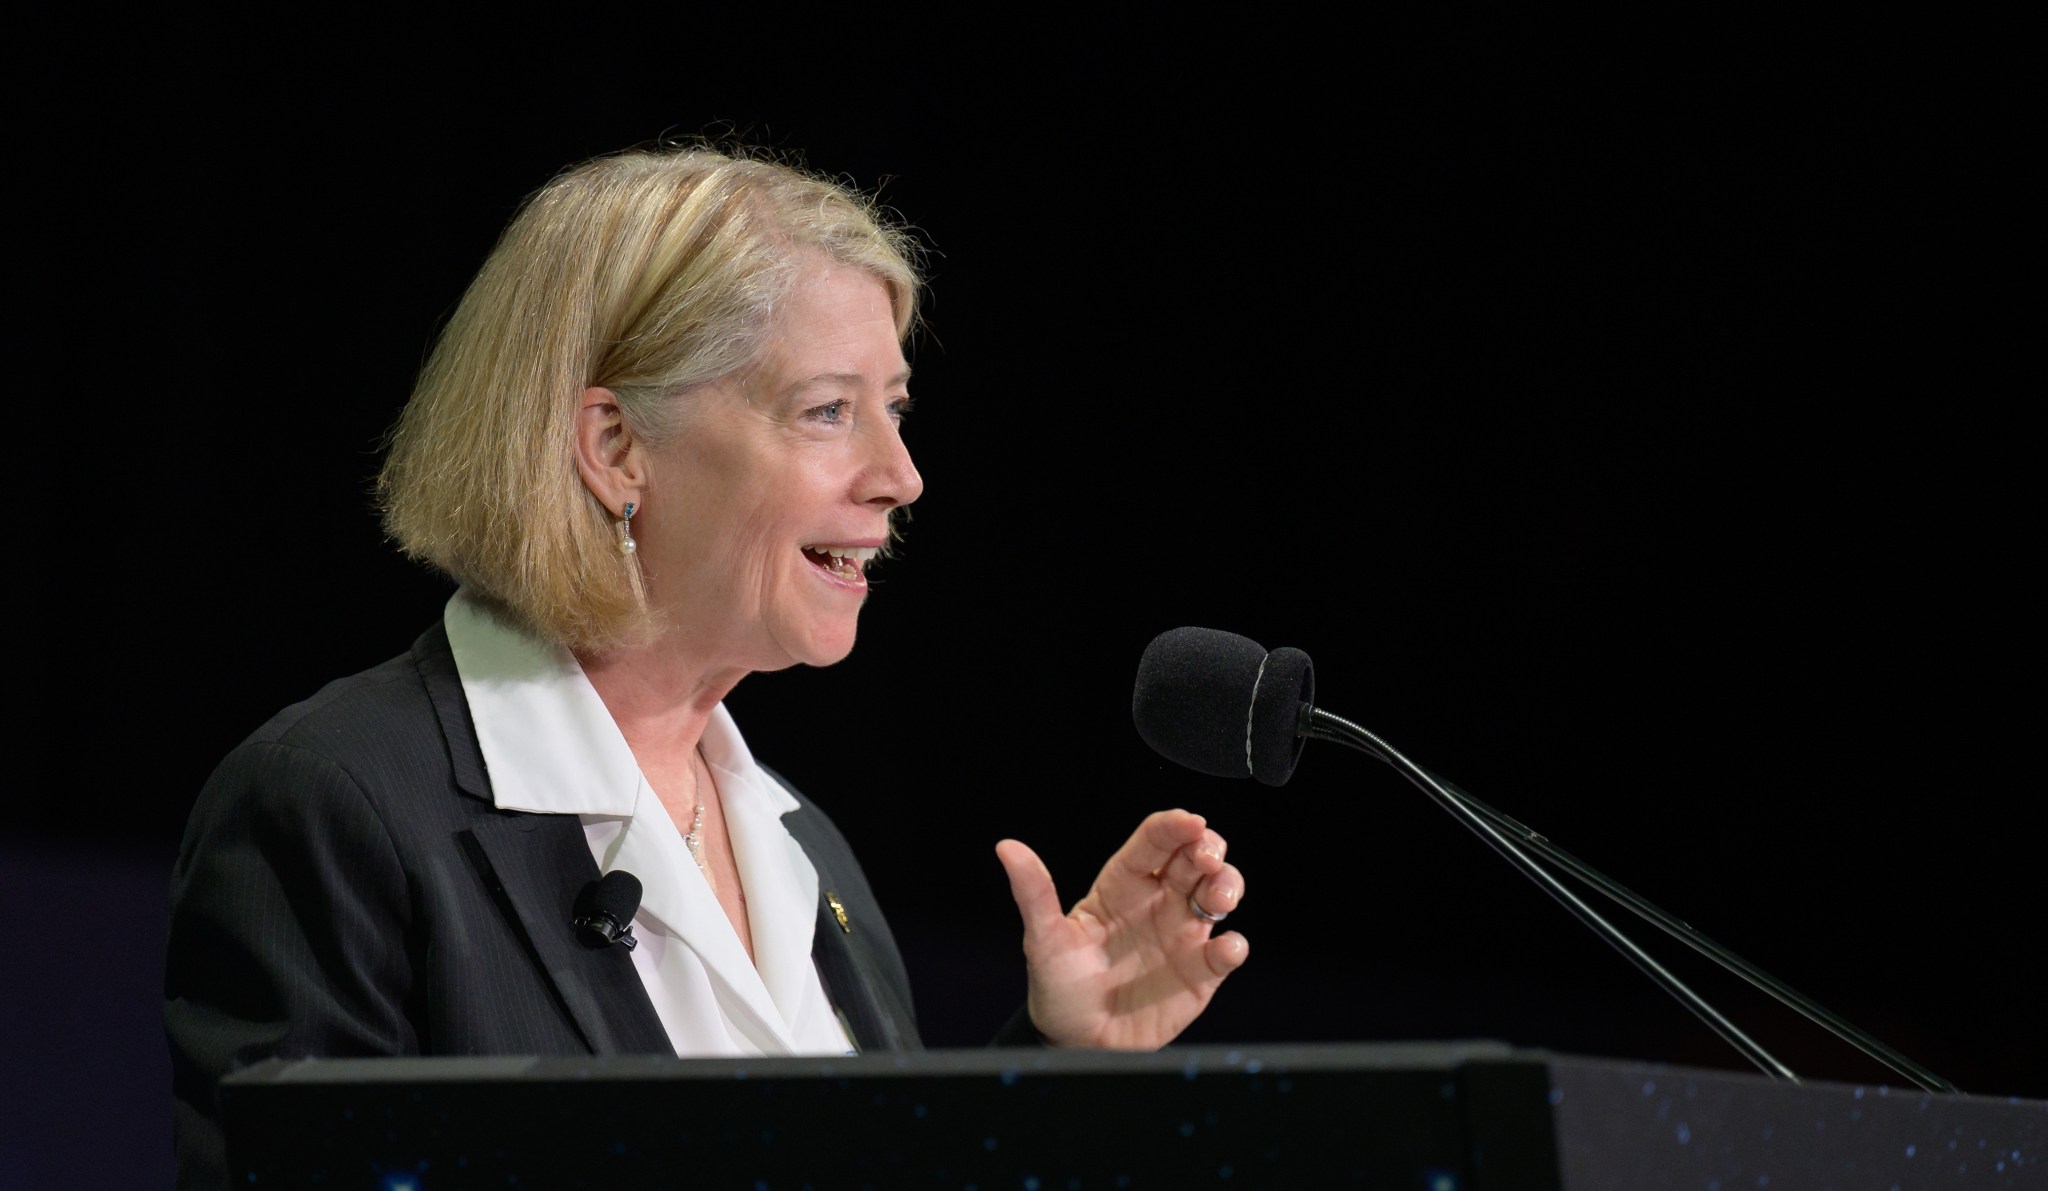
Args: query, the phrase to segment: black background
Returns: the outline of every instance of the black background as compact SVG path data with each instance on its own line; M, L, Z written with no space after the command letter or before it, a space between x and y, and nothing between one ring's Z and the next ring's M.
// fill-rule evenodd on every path
M1175 624L1209 624L1314 655L1322 700L1969 1091L2048 1096L2040 1015L2036 656L2022 560L2039 552L2015 195L1993 30L1389 22L1338 28L1283 16L1200 26L1167 9L950 25L899 13L698 22L553 21L533 33L188 24L75 35L34 51L13 78L17 421L16 622L26 666L6 856L9 1062L6 1165L80 1185L153 1183L167 1166L167 1068L155 1021L168 868L187 809L214 760L279 706L403 649L449 593L383 543L366 498L377 447L432 336L522 196L570 161L668 135L735 133L881 192L932 250L910 442L926 481L903 558L882 570L855 655L837 668L753 677L730 699L756 753L824 802L861 852L911 961L929 1043L979 1045L1022 993L1013 911L990 846L1006 834L1038 846L1070 900L1144 811L1183 804L1211 816L1247 875L1251 956L1190 1041L1463 1038L1716 1067L1742 1061L1389 770L1319 745L1284 790L1194 776L1152 756L1129 728L1129 683L1141 647ZM1643 929L1636 934L1804 1076L1899 1081Z

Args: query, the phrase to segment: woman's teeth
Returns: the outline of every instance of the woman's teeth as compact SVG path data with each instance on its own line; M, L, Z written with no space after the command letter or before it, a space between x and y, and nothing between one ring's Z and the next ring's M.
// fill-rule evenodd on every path
M878 548L863 547L824 546L803 548L804 552L814 563L842 577L851 578L861 575L867 562L873 559L879 552Z

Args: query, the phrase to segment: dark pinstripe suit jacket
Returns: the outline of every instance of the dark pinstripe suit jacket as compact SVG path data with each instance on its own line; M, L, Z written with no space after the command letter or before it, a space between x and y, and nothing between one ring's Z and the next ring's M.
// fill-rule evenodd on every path
M277 716L224 759L200 794L174 871L165 1017L172 1053L181 1186L216 1186L225 1175L215 1085L226 1073L268 1057L434 1054L576 1054L673 1053L666 1035L625 949L584 947L569 925L575 897L598 873L578 817L499 811L491 790L445 632L437 625L397 659L335 683ZM844 839L821 811L797 794L801 807L783 820L817 868L822 896L813 952L827 988L863 1050L919 1048L907 975L886 923ZM836 892L849 917L849 933L823 904L822 891Z

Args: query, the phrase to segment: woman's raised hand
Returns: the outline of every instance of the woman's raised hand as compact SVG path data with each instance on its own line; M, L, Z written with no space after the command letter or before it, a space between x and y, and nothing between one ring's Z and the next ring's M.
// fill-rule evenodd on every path
M1165 1046L1204 1010L1219 984L1248 958L1249 944L1237 931L1215 934L1215 923L1237 907L1245 893L1242 875L1225 860L1226 842L1197 815L1177 809L1151 814L1105 865L1088 894L1064 914L1049 872L1032 849L1013 839L996 845L1024 924L1024 946L1029 972L1029 1013L1039 1033L1052 1045L1141 1050Z

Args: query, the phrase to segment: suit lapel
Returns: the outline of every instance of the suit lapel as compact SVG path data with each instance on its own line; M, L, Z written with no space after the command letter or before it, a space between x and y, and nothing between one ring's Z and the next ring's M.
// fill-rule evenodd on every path
M835 1006L844 1015L855 1042L862 1051L921 1051L913 1011L880 974L891 969L874 950L881 933L887 930L878 908L864 899L866 884L850 854L821 828L817 814L806 806L783 817L783 824L812 861L818 875L818 905L813 937L813 958Z
M469 834L487 862L495 890L516 915L537 958L593 1054L674 1053L671 1044L627 950L619 946L590 947L576 937L572 924L575 899L580 890L600 876L577 817L512 813L479 823Z
M480 819L462 842L497 897L510 908L570 1016L593 1054L674 1052L626 948L614 946L590 949L577 938L571 922L577 893L600 876L578 817L507 812ZM464 794L494 806L488 778L445 632L438 624L415 643L414 654L443 730L456 783Z
M835 894L821 887L819 911L814 937L814 958L835 1006L841 1011L860 1051L921 1051L923 1042L905 1026L914 1018L886 982L870 979L867 974L880 970L869 955L859 919L850 917L851 934L840 925L837 912L827 899Z

